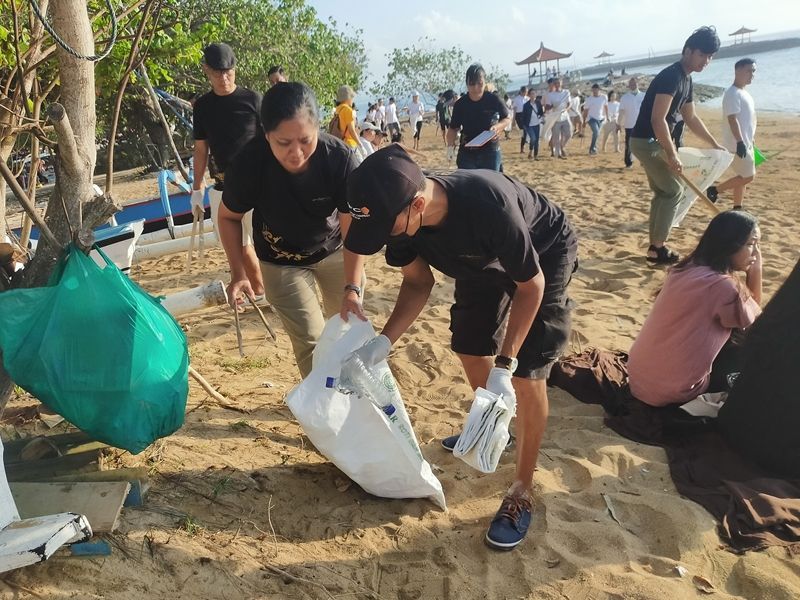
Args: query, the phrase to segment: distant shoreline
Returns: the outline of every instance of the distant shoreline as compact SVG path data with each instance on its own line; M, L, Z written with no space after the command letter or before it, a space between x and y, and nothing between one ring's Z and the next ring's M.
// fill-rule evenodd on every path
M627 84L631 77L637 77L641 89L646 90L655 75L638 73L630 73L624 76L615 76L610 84L600 84L603 93L607 93L613 89L620 97L628 91ZM726 91L724 87L693 82L693 97L695 102L700 103L720 96ZM564 78L564 88L570 90L571 94L575 90L585 96L590 95L592 85L598 82L588 78L583 78L577 82ZM547 88L547 83L533 84L533 88L543 93Z
M747 55L791 48L800 46L800 37L787 38L740 43L722 46L714 56L715 59ZM629 60L623 60L594 65L590 65L574 69L580 72L583 77L599 74L605 74L612 69L616 72L620 72L623 67L629 72L636 67L660 63L672 63L681 59L681 53L670 53Z

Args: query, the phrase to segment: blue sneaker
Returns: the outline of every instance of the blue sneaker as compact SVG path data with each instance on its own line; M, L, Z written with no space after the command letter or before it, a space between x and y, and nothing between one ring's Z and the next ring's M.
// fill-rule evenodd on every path
M532 508L531 501L521 496L509 495L504 497L500 508L491 523L485 537L485 542L490 548L503 551L511 550L519 544L525 537L532 519Z
M441 440L441 447L450 452L453 452L455 446L460 436L461 435L454 435L445 438ZM512 447L514 439L513 435L512 435L506 445L504 452L509 451Z

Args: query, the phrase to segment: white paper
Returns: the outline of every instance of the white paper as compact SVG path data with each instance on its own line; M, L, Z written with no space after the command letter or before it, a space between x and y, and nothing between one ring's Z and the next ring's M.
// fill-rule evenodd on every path
M480 147L484 145L493 139L497 134L492 130L486 130L478 135L474 138L465 144L465 147Z

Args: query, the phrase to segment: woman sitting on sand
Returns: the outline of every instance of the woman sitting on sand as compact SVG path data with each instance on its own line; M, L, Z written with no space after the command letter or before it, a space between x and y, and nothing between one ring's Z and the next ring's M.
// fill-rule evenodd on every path
M629 353L628 368L631 393L642 402L655 406L684 403L703 393L726 390L726 374L738 371L736 358L738 347L730 341L732 331L749 327L760 312L762 284L762 261L759 246L759 229L755 217L743 211L727 211L716 216L710 223L694 251L672 269ZM742 285L734 271L746 271L746 286Z
M232 303L242 294L252 297L253 291L244 272L240 220L252 208L255 247L264 280L266 298L280 318L291 340L298 367L303 377L311 370L312 352L326 319L340 310L345 315L351 311L363 317L360 300L363 277L363 258L343 249L342 241L351 223L345 192L346 179L356 166L352 151L340 140L320 131L318 105L312 90L299 81L276 84L264 94L261 109L261 120L265 135L256 137L243 148L226 171L224 192L219 214L219 234L233 274L227 291ZM324 315L317 298L317 287L323 300Z

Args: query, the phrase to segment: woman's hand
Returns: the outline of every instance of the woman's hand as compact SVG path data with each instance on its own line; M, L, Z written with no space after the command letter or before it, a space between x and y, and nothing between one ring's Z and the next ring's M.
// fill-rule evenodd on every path
M762 266L762 256L760 248L760 244L757 240L754 245L753 252L754 261L750 268L757 267L760 271Z
M232 281L227 287L228 303L236 310L243 297L255 298L255 294L248 278Z
M348 321L349 313L354 313L361 321L367 321L367 318L364 312L360 297L353 290L346 290L341 303L340 316L346 323Z

